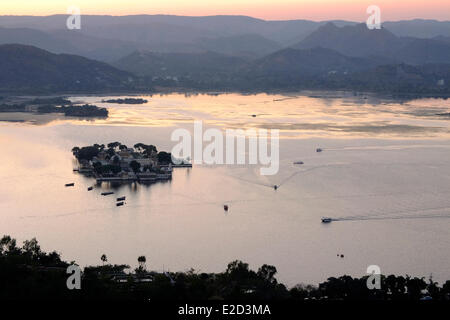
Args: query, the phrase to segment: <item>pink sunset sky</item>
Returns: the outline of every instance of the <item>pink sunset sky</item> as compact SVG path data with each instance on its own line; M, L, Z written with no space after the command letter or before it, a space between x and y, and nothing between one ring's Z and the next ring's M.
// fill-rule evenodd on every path
M298 0L125 0L73 0L69 1L63 0L20 0L8 1L2 0L0 6L0 15L36 15L65 14L68 6L75 5L81 9L82 14L98 14L117 15L140 14L169 14L194 16L215 15L245 15L270 20L300 19L319 20L342 19L357 21L365 21L367 17L366 8L370 5L377 5L381 8L382 20L398 20L418 18L442 20L450 20L450 0L430 0L426 1L408 0Z

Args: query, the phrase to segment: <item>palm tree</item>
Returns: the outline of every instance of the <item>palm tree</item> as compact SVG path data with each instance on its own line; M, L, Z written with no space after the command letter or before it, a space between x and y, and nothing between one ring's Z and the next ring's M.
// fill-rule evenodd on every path
M107 262L107 257L104 253L101 257L101 260L104 266L105 262Z
M144 256L139 256L138 258L139 268L141 271L146 270L146 257Z

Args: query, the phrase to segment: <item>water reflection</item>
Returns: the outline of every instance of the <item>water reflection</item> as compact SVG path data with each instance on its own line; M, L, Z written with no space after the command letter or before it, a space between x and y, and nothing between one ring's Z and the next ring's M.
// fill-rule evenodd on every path
M246 129L255 127L268 128L277 128L282 130L282 137L305 137L318 136L325 137L338 135L343 137L362 136L413 137L422 136L449 136L450 101L443 99L393 100L372 95L359 96L347 93L324 93L320 95L312 94L308 96L295 94L289 95L276 95L260 94L250 95L228 94L215 95L199 94L177 94L142 96L138 97L149 101L143 105L106 103L102 101L118 97L79 96L70 98L73 102L94 104L109 109L109 117L105 119L86 119L66 118L60 115L10 114L0 114L0 121L21 121L25 123L39 125L56 125L69 122L78 125L138 126L149 127L171 127L189 124L196 120L202 120L206 125L227 128L237 128Z
M181 95L151 96L148 104L135 106L99 103L104 97L80 97L72 98L111 108L111 118L104 120L82 121L75 119L54 119L44 124L0 123L0 180L0 234L9 234L21 241L36 236L45 250L58 250L66 260L75 260L83 265L100 263L99 257L105 252L112 263L136 264L136 256L145 255L149 260L149 268L158 270L165 266L175 271L193 268L206 272L221 272L229 261L240 258L256 268L266 263L276 265L280 280L290 285L301 282L317 283L330 276L346 274L361 276L369 264L379 264L384 272L428 276L431 272L436 280L449 279L450 256L445 254L450 246L449 220L342 221L323 226L320 217L379 216L401 211L413 215L439 208L439 213L449 213L450 178L448 120L422 114L449 109L449 101L425 99L401 103L388 101L377 105L368 104L369 99L346 97L321 98L300 96L292 97L264 95L195 95L188 98ZM192 127L191 119L201 119L209 126L250 128L254 127L281 128L285 139L280 142L280 172L273 176L260 176L258 166L234 166L175 168L171 181L151 184L96 185L94 180L73 172L74 158L70 151L72 147L117 141L130 145L140 141L154 144L161 150L171 150L170 133L177 127ZM116 208L116 197L126 196L126 205ZM101 191L114 190L114 195L101 197ZM336 252L345 253L345 259L336 259ZM74 188L64 188L67 182L75 182ZM300 160L305 164L296 167L293 163ZM230 205L228 213L224 213L224 204ZM281 186L275 192L273 185ZM319 146L324 152L316 153Z

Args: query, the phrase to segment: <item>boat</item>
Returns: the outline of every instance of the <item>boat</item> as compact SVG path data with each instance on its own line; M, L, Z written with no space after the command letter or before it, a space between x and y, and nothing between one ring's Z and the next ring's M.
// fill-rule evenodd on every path
M101 193L102 196L106 196L109 195L114 194L114 192L105 192Z
M122 197L120 197L115 200L119 202L120 201L125 201L126 199L126 197L124 196Z
M73 187L74 185L74 183L69 183L64 185L66 186L64 187Z
M228 211L229 208L228 205L224 205L224 210L227 211Z
M279 186L275 185L273 186L274 190L277 190L279 188L277 187Z
M317 152L322 152L322 149L321 148L317 148L316 151Z
M116 206L123 206L124 204L123 200L122 202L120 202L116 203Z
M322 223L328 223L332 222L332 218L326 217L324 217L321 219Z
M92 191L93 189L93 187L91 186L90 187L89 186L87 190L89 191Z
M305 163L302 161L296 161L292 164L297 165L295 164L301 165Z

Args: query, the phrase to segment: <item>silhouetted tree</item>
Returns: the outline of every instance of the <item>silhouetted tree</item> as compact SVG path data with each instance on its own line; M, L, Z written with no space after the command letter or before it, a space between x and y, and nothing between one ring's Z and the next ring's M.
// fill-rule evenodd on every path
M132 161L131 161L129 165L130 165L130 167L135 173L138 172L141 166L142 165L138 162L134 160Z
M141 271L145 271L146 269L146 257L144 256L139 256L138 258L139 270Z

